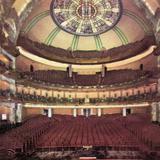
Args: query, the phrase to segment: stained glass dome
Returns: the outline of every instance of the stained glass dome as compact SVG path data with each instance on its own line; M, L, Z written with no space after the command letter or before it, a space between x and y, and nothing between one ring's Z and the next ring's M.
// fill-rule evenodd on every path
M118 22L121 16L122 12L122 5L120 0L53 0L51 4L51 15L55 23L62 29L72 34L86 36L91 36L100 34L105 32L109 30L115 26Z

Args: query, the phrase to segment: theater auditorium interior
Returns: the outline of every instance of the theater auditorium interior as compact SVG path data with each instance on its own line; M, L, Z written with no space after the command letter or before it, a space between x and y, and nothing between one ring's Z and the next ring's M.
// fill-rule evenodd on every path
M0 0L0 160L124 160L160 160L160 49L160 0Z

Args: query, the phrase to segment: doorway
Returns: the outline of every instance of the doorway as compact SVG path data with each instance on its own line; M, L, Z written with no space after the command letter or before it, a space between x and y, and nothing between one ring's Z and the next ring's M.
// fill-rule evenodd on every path
M91 114L91 109L83 109L83 114L85 117L89 117Z
M131 114L131 109L129 108L126 109L126 114L129 115Z
M142 71L144 68L143 64L140 64L140 70Z
M30 65L30 72L34 72L34 66L32 65Z
M42 114L47 116L48 114L48 109L43 109L43 113Z

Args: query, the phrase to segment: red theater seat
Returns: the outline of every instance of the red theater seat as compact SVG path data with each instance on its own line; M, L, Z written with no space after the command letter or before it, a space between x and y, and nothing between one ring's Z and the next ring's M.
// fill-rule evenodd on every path
M79 160L96 160L96 157L80 157Z

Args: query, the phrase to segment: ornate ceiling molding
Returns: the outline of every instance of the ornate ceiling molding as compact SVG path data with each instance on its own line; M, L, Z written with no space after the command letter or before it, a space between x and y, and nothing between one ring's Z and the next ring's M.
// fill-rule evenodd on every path
M157 45L158 44L160 44L160 8L156 7L158 8L156 10L154 14L154 11L147 5L146 4L145 0L140 0L142 1L138 0L134 0L135 4L142 10L142 13L143 11L146 17L151 23L151 24L153 27L153 31L156 38Z
M20 31L24 21L28 16L31 12L34 7L38 2L38 0L34 0L26 2L24 3L27 3L23 9L23 10L19 15L17 12L15 8L14 9L14 4L17 2L14 0L0 0L0 27L2 32L1 35L6 39L5 43L9 43L10 42L14 45L16 45L17 39L19 35Z
M13 45L16 45L19 34L24 21L25 21L28 16L32 11L34 8L41 0L32 0L24 1L23 5L19 7L23 8L20 13L17 13L16 9L14 8L14 4L19 2L17 1L19 0L0 0L0 27L6 40L12 42ZM151 13L151 12L143 0L134 0L135 4L143 11L146 16L150 21L153 26L154 33L156 37L157 43L158 44L160 44L160 9L157 9L155 15Z
M89 36L98 35L107 31L113 28L119 21L122 15L122 4L121 0L109 0L111 1L105 0L98 1L86 0L78 1L80 0L71 1L73 0L63 1L58 1L52 0L52 2L50 8L51 15L54 22L63 30L72 34L83 36Z

